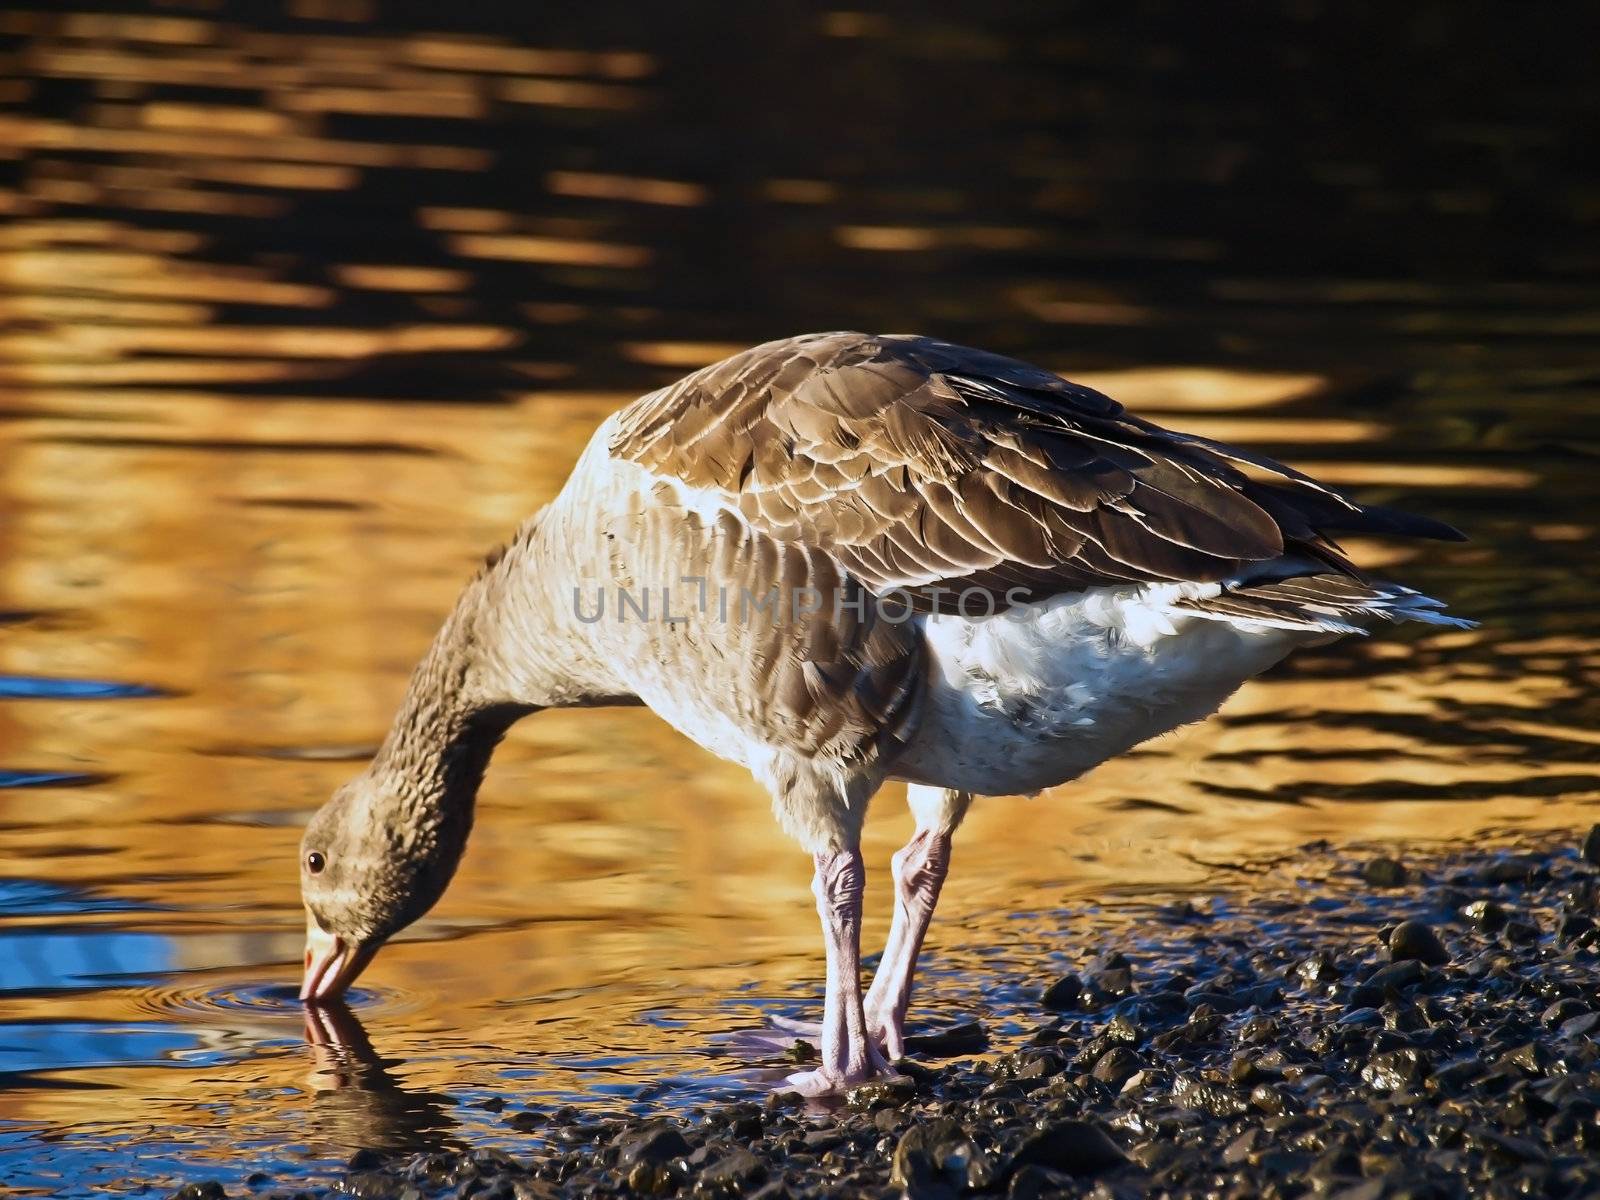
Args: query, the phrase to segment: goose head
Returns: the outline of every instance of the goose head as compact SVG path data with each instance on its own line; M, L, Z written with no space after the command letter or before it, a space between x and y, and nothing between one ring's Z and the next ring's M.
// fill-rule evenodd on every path
M300 845L301 892L307 920L302 1001L324 1002L336 999L349 987L388 939L429 911L446 889L464 849L468 822L427 819L435 815L408 803L404 791L365 775L340 788L308 823Z

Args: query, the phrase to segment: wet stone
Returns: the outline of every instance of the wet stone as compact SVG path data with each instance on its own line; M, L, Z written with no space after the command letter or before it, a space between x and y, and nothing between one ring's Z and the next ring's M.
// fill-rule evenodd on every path
M1131 995L1134 990L1131 968L1125 967L1115 967L1087 975L1084 991L1084 1002L1093 1007L1099 1007Z
M1092 1009L1109 1006L1133 994L1135 987L1131 962L1122 952L1113 950L1097 955L1082 972L1083 993L1079 1003L1084 1007Z
M1339 978L1339 972L1334 964L1332 957L1325 951L1317 951L1299 963L1296 967L1294 973L1301 982L1310 986L1324 985L1331 983Z
M1365 988L1377 990L1381 995L1379 1003L1388 998L1388 992L1398 992L1422 982L1426 976L1426 972L1420 961L1414 958L1395 962L1372 973L1365 982Z
M1127 1014L1119 1013L1108 1022L1103 1032L1103 1037L1110 1041L1136 1046L1144 1040L1144 1032Z
M1409 873L1404 865L1392 858L1380 856L1367 862L1362 871L1362 876L1368 884L1380 888L1394 888L1402 886L1409 881Z
M1491 899L1479 899L1466 904L1461 910L1464 917L1482 931L1493 932L1503 927L1509 917L1506 911L1499 903Z
M1397 1033L1414 1033L1426 1029L1431 1023L1420 1005L1403 1000L1385 1003L1380 1011L1384 1028Z
M1581 855L1583 859L1591 864L1600 865L1600 823L1591 826L1583 841L1581 849Z
M1337 1020L1340 1026L1355 1028L1376 1028L1383 1025L1383 1017L1379 1010L1375 1008L1363 1006L1346 1012Z
M1170 1086L1170 1078L1165 1072L1149 1068L1143 1068L1127 1078L1118 1090L1125 1095L1142 1091L1161 1090Z
M1141 1063L1137 1055L1124 1045L1116 1045L1107 1050L1095 1064L1092 1073L1093 1078L1114 1089L1120 1089L1127 1080L1140 1070Z
M1025 1165L1011 1177L1006 1193L1007 1200L1043 1200L1065 1194L1072 1185L1070 1176L1035 1165Z
M1567 913L1562 916L1557 931L1557 938L1564 942L1575 942L1584 946L1592 946L1597 939L1597 928L1595 922L1589 916L1579 913Z
M1536 1043L1529 1042L1508 1051L1498 1059L1498 1065L1512 1068L1530 1075L1543 1075L1549 1060L1548 1052Z
M1484 867L1479 875L1485 882L1491 884L1525 884L1545 873L1545 869L1539 861L1528 856L1511 855L1498 858Z
M1087 1175L1121 1166L1127 1161L1122 1151L1099 1126L1082 1120L1064 1120L1051 1123L1027 1138L1016 1148L1012 1162L1019 1166L1033 1165L1073 1175Z
M1360 1072L1362 1080L1376 1091L1391 1092L1413 1089L1426 1077L1430 1064L1425 1053L1417 1049L1407 1048L1378 1054L1369 1059Z
M1056 1011L1068 1011L1076 1008L1083 993L1083 982L1075 975L1066 975L1045 989L1040 1001L1044 1007Z
M914 1125L901 1136L893 1151L890 1178L891 1185L904 1189L915 1198L938 1195L952 1195L968 1185L968 1167L982 1152L976 1151L967 1135L955 1121L942 1118Z
M659 1164L691 1154L690 1145L678 1128L665 1122L650 1124L622 1135L617 1142L617 1167L627 1170L640 1163Z
M1267 1083L1259 1083L1250 1091L1249 1104L1256 1110L1271 1115L1281 1115L1289 1111L1289 1102L1282 1088Z
M803 1143L810 1152L822 1153L841 1145L846 1139L836 1126L807 1131L802 1137Z
M1558 894L1561 904L1570 910L1583 912L1594 913L1600 905L1600 880L1591 874L1579 877L1563 879Z
M1590 1009L1580 1001L1569 997L1554 1002L1545 1009L1540 1018L1542 1024L1548 1027L1558 1027L1570 1020L1588 1014Z
M1562 1037L1568 1039L1575 1039L1587 1036L1593 1032L1600 1023L1600 1014L1592 1012L1570 1018L1561 1024L1560 1031Z
M1382 1200L1391 1193L1388 1180L1381 1176L1342 1188L1330 1194L1331 1200Z
M1031 1081L1047 1079L1059 1073L1064 1065L1060 1056L1052 1052L1036 1052L1022 1056L1016 1060L1012 1077L1020 1081Z
M1233 1058L1227 1067L1228 1082L1235 1087L1242 1087L1253 1083L1261 1074L1259 1063L1252 1055L1238 1055Z
M1221 1157L1222 1163L1227 1166L1236 1166L1248 1160L1262 1139L1262 1131L1258 1128L1251 1128L1241 1134L1226 1146Z
M1469 1137L1476 1145L1491 1152L1496 1159L1508 1164L1538 1163L1548 1157L1547 1152L1531 1139L1507 1135L1491 1129L1478 1129L1470 1132Z
M914 1083L907 1077L869 1082L849 1089L845 1095L846 1106L854 1110L871 1110L883 1107L897 1107L915 1099L916 1091Z
M1189 1075L1181 1075L1174 1080L1171 1093L1174 1103L1181 1107L1194 1109L1214 1117L1236 1116L1248 1110L1248 1102L1234 1091L1215 1083Z
M764 1180L768 1173L767 1165L748 1150L738 1149L708 1166L702 1172L697 1182L697 1190L729 1189L745 1187Z
M1239 1040L1243 1043L1259 1045L1272 1042L1280 1036L1280 1027L1276 1021L1267 1016L1256 1016L1248 1019L1239 1029Z
M1244 990L1236 995L1243 1008L1269 1009L1279 1006L1283 999L1283 990L1279 985L1272 983L1264 983Z
M932 1057L950 1057L980 1053L989 1046L989 1037L984 1027L978 1021L967 1021L938 1031L908 1035L905 1040L907 1051Z
M636 1163L628 1171L626 1177L628 1188L635 1193L645 1195L661 1195L675 1188L676 1184L668 1172L658 1163L641 1161Z
M1396 961L1417 960L1430 965L1441 965L1449 961L1449 954L1442 942L1428 925L1418 920L1408 920L1401 923L1390 933L1389 948L1391 956Z

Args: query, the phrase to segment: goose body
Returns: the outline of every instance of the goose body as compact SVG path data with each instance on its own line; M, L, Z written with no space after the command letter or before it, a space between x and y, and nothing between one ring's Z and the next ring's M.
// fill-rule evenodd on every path
M625 408L600 426L559 495L472 582L417 673L388 740L371 767L319 812L305 838L308 927L307 998L337 993L382 940L437 899L464 845L473 796L493 745L510 721L543 707L641 702L710 752L743 765L769 790L778 821L813 855L830 971L820 1067L790 1081L803 1092L829 1091L887 1071L899 1051L914 962L948 865L951 838L974 795L1031 792L1065 783L1143 741L1210 714L1245 681L1301 647L1393 619L1460 625L1427 596L1365 577L1331 538L1340 531L1458 538L1436 521L1356 504L1288 467L1234 448L1171 432L1129 414L1109 398L1023 363L925 338L832 333L771 342L706 368ZM906 780L919 831L894 862L897 902L890 943L865 1003L858 990L861 826L869 799L887 779Z

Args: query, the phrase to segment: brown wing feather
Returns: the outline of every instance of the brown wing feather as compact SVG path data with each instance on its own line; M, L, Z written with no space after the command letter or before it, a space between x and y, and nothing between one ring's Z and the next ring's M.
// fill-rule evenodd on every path
M1322 530L1452 535L1447 525L1357 505L1299 472L1253 453L1173 432L1127 413L1114 400L1027 364L928 338L833 332L761 345L697 372L624 410L611 453L698 488L721 492L757 531L831 555L871 591L908 590L922 607L933 607L932 588L983 589L998 598L1009 588L1023 587L1032 599L1111 583L1226 580L1292 551L1349 570Z

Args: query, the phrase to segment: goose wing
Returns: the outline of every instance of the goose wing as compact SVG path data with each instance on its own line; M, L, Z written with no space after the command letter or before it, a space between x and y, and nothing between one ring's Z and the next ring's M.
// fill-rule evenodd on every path
M712 498L768 537L823 550L875 594L901 593L922 610L954 607L956 593L982 590L997 606L1105 585L1229 579L1290 552L1354 574L1327 536L1332 530L1459 537L1435 521L1359 505L1283 464L1232 447L1167 430L1136 417L1102 394L1016 360L923 337L832 332L767 343L714 364L638 401L622 413L610 452Z

